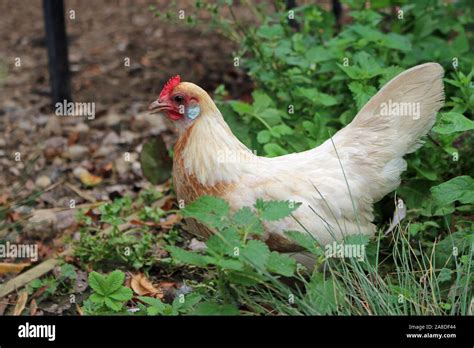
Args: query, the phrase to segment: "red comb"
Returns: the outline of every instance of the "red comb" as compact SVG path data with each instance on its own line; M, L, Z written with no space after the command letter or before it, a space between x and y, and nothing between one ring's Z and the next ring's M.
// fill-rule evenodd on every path
M164 86L159 96L160 98L165 96L169 94L181 81L181 79L179 75L176 75L168 80L166 84Z

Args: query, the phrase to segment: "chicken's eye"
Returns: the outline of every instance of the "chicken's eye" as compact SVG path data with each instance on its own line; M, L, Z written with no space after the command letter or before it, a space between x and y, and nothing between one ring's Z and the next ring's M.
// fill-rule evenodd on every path
M173 98L173 99L176 103L180 104L184 101L184 97L181 95L175 95Z

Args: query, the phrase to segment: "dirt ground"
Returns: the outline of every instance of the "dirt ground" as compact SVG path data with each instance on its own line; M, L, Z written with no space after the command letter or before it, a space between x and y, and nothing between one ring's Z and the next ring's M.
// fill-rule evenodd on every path
M107 201L120 196L134 194L149 184L143 176L138 159L143 143L152 137L162 135L169 147L173 145L174 135L169 124L160 117L147 115L146 108L155 98L168 78L179 73L183 80L195 82L210 92L224 82L232 97L236 98L250 90L252 84L244 72L233 68L234 43L206 28L198 29L157 20L148 7L152 4L162 10L168 1L119 0L84 1L66 0L65 5L73 102L95 102L96 116L92 121L82 117L59 117L52 113L42 5L41 0L23 1L0 0L0 150L0 207L9 207L7 221L18 228L0 229L0 239L21 242L25 240L53 240L66 231L74 229L74 211L68 208L72 198L76 205ZM53 226L45 215L46 225L34 220L39 210L50 210L57 208ZM55 243L45 243L41 257L47 257ZM189 1L183 1L179 7L192 12ZM25 228L32 219L38 227ZM126 58L130 58L130 66L123 66ZM69 18L73 10L75 19ZM129 154L128 160L123 159L125 154ZM15 66L19 59L21 66Z

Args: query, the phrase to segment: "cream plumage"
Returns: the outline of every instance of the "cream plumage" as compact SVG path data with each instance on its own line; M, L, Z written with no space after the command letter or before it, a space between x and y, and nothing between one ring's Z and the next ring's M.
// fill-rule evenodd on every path
M282 251L295 251L300 250L284 237L283 230L302 230L300 223L324 245L345 235L359 233L372 234L376 231L373 222L373 204L400 185L400 174L407 168L402 156L416 150L421 144L420 139L433 127L437 112L443 104L443 68L435 63L427 63L407 70L388 82L359 112L351 123L321 145L308 151L272 158L257 157L234 136L210 97L204 90L193 84L175 80L169 83L156 102L150 107L166 114L175 121L180 136L175 148L173 176L178 198L189 202L204 194L210 194L225 198L234 210L244 206L252 206L258 197L267 200L290 200L303 203L293 214L296 219L288 218L265 224L266 233L264 238L271 248ZM212 232L194 221L189 221L189 227L195 234L206 235ZM196 118L187 117L190 109L199 110Z

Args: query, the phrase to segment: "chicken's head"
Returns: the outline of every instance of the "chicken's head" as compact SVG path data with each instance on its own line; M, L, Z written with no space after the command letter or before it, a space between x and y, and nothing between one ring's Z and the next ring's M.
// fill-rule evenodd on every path
M201 113L201 108L200 103L202 98L208 94L197 86L193 84L185 82L181 82L180 76L178 75L173 77L166 83L157 99L151 103L148 109L153 113L161 113L166 115L171 121L183 121L186 123L190 123L196 119Z

